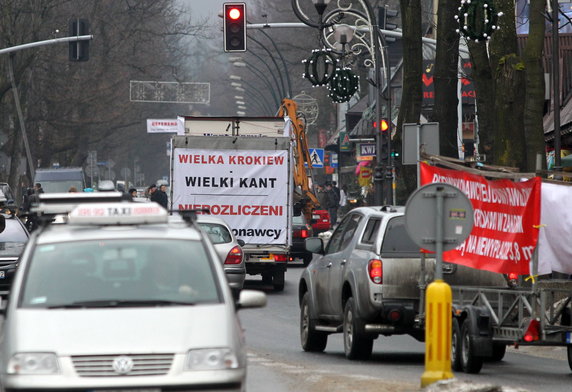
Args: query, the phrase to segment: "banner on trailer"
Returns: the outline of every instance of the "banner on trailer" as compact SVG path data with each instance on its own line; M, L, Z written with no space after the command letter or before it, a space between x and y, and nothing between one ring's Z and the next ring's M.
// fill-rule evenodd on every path
M176 148L174 152L173 167L173 182L180 185L173 188L173 208L181 210L186 209L210 209L210 214L224 219L230 226L237 237L244 240L248 244L284 244L287 240L289 171L287 150L212 150Z
M538 275L549 274L553 272L558 272L566 274L572 274L572 236L572 211L566 207L572 199L572 186L568 185L552 183L542 183L541 200L541 226L539 237L538 254L539 266Z
M446 183L457 187L470 198L474 211L474 226L468 238L457 248L443 253L443 261L469 266L473 268L501 273L516 273L527 276L530 272L530 262L538 240L540 217L541 178L537 177L523 182L515 182L504 179L489 181L483 177L465 172L440 168L421 163L421 184L436 183Z

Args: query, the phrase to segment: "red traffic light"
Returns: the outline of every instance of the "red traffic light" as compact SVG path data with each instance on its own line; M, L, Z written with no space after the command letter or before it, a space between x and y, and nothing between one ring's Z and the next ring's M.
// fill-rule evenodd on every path
M223 12L224 19L224 26L223 30L224 34L224 52L242 52L246 51L246 28L247 30L246 21L246 7L245 3L223 3L224 13Z
M228 11L228 17L233 20L235 20L239 19L242 15L242 13L240 9L238 8L230 8Z

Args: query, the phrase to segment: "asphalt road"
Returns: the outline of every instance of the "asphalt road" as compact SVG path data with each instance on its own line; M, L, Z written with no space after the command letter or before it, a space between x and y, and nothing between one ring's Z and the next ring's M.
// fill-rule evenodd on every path
M240 319L245 330L248 349L249 363L247 388L249 392L278 392L297 391L301 392L344 391L419 391L421 376L424 370L424 344L406 336L379 337L375 342L372 358L367 361L350 361L344 358L342 334L330 335L325 352L320 354L303 352L299 340L299 309L297 297L297 284L303 267L297 266L287 270L285 290L277 293L264 286L258 277L247 278L246 288L264 290L268 296L268 303L265 308L240 311ZM503 361L495 363L486 363L478 375L455 373L457 379L482 384L491 384L514 387L529 391L568 392L572 390L572 373L565 358L565 351L561 348L550 347L539 349L527 347L519 350L509 349Z

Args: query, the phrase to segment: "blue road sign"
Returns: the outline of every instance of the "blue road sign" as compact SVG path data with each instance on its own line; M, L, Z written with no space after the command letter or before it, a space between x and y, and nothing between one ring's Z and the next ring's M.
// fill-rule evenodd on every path
M323 168L324 166L324 149L318 148L309 148L310 162L311 160L312 167L317 168Z

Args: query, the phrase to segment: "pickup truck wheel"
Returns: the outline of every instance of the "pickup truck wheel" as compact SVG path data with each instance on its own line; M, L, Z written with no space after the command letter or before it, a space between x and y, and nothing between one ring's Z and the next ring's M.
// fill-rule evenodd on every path
M506 351L506 344L494 342L493 345L493 353L490 359L491 361L496 362L502 361L505 355Z
M350 297L347 301L344 310L343 330L344 348L345 354L348 359L367 359L371 356L373 345L373 338L368 337L363 333L364 328L363 323L357 316L355 312L355 302L353 297Z
M301 302L300 315L300 332L301 344L304 351L311 352L322 352L326 348L328 335L324 332L318 331L315 330L315 321L311 319L311 311L309 297L309 293L305 293Z
M268 285L272 284L272 273L270 272L263 272L262 275L262 281L264 285Z
M461 358L461 334L458 320L455 316L452 319L452 333L451 356L451 364L452 370L457 371L462 371Z
M471 322L468 318L463 324L461 328L461 362L463 371L467 373L471 373L475 374L480 372L483 364L483 358L475 356L472 349L473 341L470 331L470 326Z

